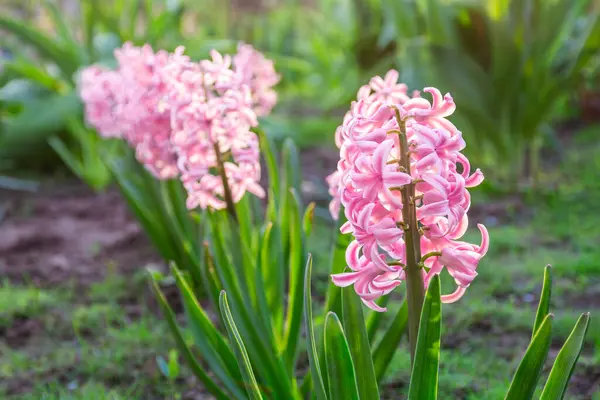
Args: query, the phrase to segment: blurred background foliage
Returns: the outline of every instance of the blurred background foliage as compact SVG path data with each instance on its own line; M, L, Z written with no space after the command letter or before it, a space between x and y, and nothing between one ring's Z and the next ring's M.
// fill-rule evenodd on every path
M333 143L333 133L356 90L372 76L385 73L390 67L398 69L411 90L433 85L453 95L459 107L455 119L470 144L469 155L479 167L495 167L489 185L516 188L520 184L533 187L540 176L540 156L545 149L556 150L556 121L577 117L598 118L600 46L599 2L587 0L130 0L59 0L2 1L0 27L4 34L0 38L2 64L0 68L0 111L2 118L0 138L0 168L14 168L19 165L56 165L55 150L69 167L98 189L111 179L102 164L102 155L116 146L99 140L82 123L81 106L74 91L79 69L92 63L112 64L112 50L126 41L172 50L182 44L193 58L205 57L211 48L232 52L239 40L251 43L276 61L276 66L283 78L278 90L281 99L275 113L262 124L273 137L291 136L301 145Z
M475 167L483 168L487 180L473 194L473 220L483 220L490 229L494 243L466 302L443 311L448 318L441 376L441 398L502 398L506 373L529 340L533 303L543 263L556 265L557 332L564 341L574 321L568 317L582 311L593 311L587 354L574 386L581 399L600 399L596 390L600 381L600 326L596 311L600 285L600 227L599 134L600 110L600 0L0 0L0 188L35 191L36 183L2 177L38 177L70 170L99 191L115 177L105 162L127 150L119 141L102 140L85 123L76 89L78 70L93 63L114 65L112 51L126 41L172 50L181 44L195 60L207 56L210 48L232 53L240 39L252 44L272 58L283 79L277 88L280 100L273 114L260 125L275 140L291 136L301 148L333 147L334 131L360 87L374 75L381 75L396 67L411 90L434 86L453 95L458 107L452 119L468 139L466 153ZM148 299L144 270L132 277L113 274L82 293L67 281L57 288L37 289L0 282L0 331L20 320L40 319L42 344L13 350L0 341L0 376L37 385L56 370L64 375L53 396L37 386L31 398L172 398L188 381L161 379L153 356L162 354L161 369L170 370L172 342L164 324L146 310L136 317L122 304L145 304ZM316 295L325 293L327 282L326 255L332 246L329 225L317 208L315 234L309 247L315 256ZM408 352L397 352L388 391L395 391L407 378ZM113 394L112 386L143 388L141 396ZM311 150L309 164L321 164L321 152ZM81 397L70 396L72 386L81 391ZM475 364L481 374L471 375ZM5 389L0 378L0 397ZM0 224L4 213L0 204Z

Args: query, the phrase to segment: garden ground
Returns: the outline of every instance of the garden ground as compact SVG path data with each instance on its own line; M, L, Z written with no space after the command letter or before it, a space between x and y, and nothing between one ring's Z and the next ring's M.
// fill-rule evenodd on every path
M45 183L37 194L2 194L2 204L7 213L0 231L0 398L41 399L126 399L207 398L182 364L178 379L166 379L157 364L157 357L167 357L174 345L146 282L146 267L161 268L159 261L114 190L95 195L77 183L57 181ZM490 251L480 265L478 277L461 302L444 307L440 387L442 399L502 399L517 362L529 340L545 264L553 264L554 284L552 309L555 315L554 338L548 368L580 313L588 310L593 314L587 342L570 386L569 399L600 399L600 201L600 158L599 127L589 127L563 139L564 157L549 156L538 190L523 196L474 190L471 221L487 224L492 240ZM327 205L321 178L335 166L335 155L324 149L304 152L305 195ZM328 284L326 267L332 229L325 217L317 219L310 247L316 263L313 281L317 296ZM397 352L385 386L385 398L401 399L407 388L409 357L405 347ZM399 290L390 309L397 308L402 294ZM478 242L477 232L469 232L470 240ZM171 300L176 306L177 294L173 291Z

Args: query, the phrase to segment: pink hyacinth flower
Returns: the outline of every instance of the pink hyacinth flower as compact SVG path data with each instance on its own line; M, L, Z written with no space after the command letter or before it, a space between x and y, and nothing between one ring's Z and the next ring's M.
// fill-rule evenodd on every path
M466 289L477 275L476 269L488 246L489 238L486 228L479 224L483 238L480 246L458 241L468 228L468 213L471 199L468 189L481 183L483 176L479 169L471 175L469 160L461 153L466 144L460 131L446 118L454 112L456 106L450 94L444 96L435 88L425 88L425 93L432 95L432 103L415 91L412 98L405 97L406 87L398 87L396 73L388 73L385 79L376 77L359 91L359 101L354 102L335 134L336 144L341 151L337 171L328 177L329 191L333 198L330 209L334 218L342 205L347 221L341 228L342 233L351 234L355 239L347 250L347 263L352 272L332 275L333 282L340 286L354 285L355 291L370 308L380 311L375 302L377 298L388 293L404 279L403 266L425 263L422 271L425 286L445 268L457 283L458 288L454 293L442 296L443 302L454 302L464 295ZM428 254L424 260L406 260L416 252L407 252L404 228L413 237L420 235L420 254ZM403 221L405 215L412 220L411 213L417 217L417 225ZM399 89L401 96L388 96ZM403 204L408 197L409 204Z

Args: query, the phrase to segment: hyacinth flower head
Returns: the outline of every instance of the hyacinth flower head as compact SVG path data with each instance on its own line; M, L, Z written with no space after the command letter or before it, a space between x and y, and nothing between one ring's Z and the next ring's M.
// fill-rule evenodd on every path
M128 42L114 52L119 67L114 71L95 66L88 67L81 73L80 90L85 106L86 119L102 136L124 138L135 151L136 157L158 180L180 177L188 193L187 206L193 208L229 209L248 192L263 197L265 192L259 184L260 174L258 137L250 129L257 125L257 115L267 115L276 102L276 95L272 88L279 80L272 63L251 46L240 43L237 54L233 57L213 51L210 59L194 62L184 55L182 46L171 53L164 51L154 52L150 46L137 47Z
M188 193L187 207L191 209L196 208L231 209L232 205L240 200L247 191L262 198L265 194L263 189L259 184L260 170L258 136L250 129L257 125L257 117L252 108L252 99L250 87L242 81L232 68L232 59L213 50L210 59L196 63L182 59L172 63L164 71L169 88L169 96L168 101L171 106L171 126L172 130L171 143L176 154L182 181Z
M333 282L339 286L352 286L367 306L376 311L386 311L374 301L389 293L413 274L418 285L406 289L422 292L434 275L439 274L445 268L457 285L455 292L442 296L442 302L451 303L460 299L476 276L478 263L487 251L489 238L486 228L482 225L477 225L482 235L482 244L471 244L460 240L468 226L467 212L470 206L470 196L468 189L479 185L484 178L480 170L471 173L470 161L460 152L466 147L461 132L446 118L454 112L455 105L450 94L444 96L435 88L423 89L433 98L430 102L417 92L409 98L406 85L397 83L398 73L391 70L384 78L376 77L358 92L359 100L353 103L342 124L336 131L336 143L340 149L340 159L337 170L327 178L333 198L330 208L335 219L342 205L347 220L340 231L353 235L354 239L346 251L347 266L351 271L333 275Z
M248 44L240 43L238 46L238 50L232 61L234 70L244 84L248 86L250 90L252 98L252 107L256 115L260 117L268 115L277 102L277 95L273 88L281 79L275 70L273 61L268 59L261 53Z
M183 57L179 51L172 55L164 51L154 52L150 46L137 47L128 42L114 51L118 66L114 71L95 66L88 67L82 71L80 83L80 93L85 106L86 121L95 127L101 136L123 138L135 151L136 157L141 164L159 180L178 177L175 154L170 143L170 111L163 101L166 95L166 87L161 70L174 58Z

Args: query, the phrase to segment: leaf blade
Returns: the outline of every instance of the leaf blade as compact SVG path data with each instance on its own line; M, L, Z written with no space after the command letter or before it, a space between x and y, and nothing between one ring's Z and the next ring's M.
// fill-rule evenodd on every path
M359 394L356 377L356 373L349 346L340 321L335 313L329 312L326 317L325 322L324 338L326 361L326 367L329 385L330 399L359 400Z
M239 367L244 379L246 391L251 399L256 400L262 400L262 395L254 374L247 352L241 337L238 331L230 311L227 300L226 292L222 290L219 300L221 313L235 353Z
M532 398L536 388L551 342L552 323L553 315L549 313L544 320L530 344L516 371L508 391L505 400L528 400Z
M154 278L152 278L152 286L160 305L167 320L168 324L183 355L192 371L205 386L207 390L217 397L220 400L226 400L231 398L224 393L208 375L200 365L186 343L179 327L177 324L175 315Z
M552 278L551 271L551 265L546 265L544 272L543 285L541 293L538 307L534 324L534 328L532 334L532 340L533 338L546 317L549 313L550 304L551 298Z
M342 306L344 326L344 330L349 344L352 357L355 363L355 367L360 373L357 377L357 384L360 398L363 400L379 400L379 391L374 368L373 361L371 357L370 345L366 329L361 300L351 287L342 288Z
M310 367L311 376L313 381L313 390L318 400L327 399L323 377L321 373L321 369L316 342L313 323L312 303L311 292L312 256L309 254L305 270L304 286L304 313L305 327L307 334L307 338L308 356Z
M557 356L545 386L541 395L540 400L555 400L564 398L565 393L571 376L575 367L583 346L590 320L590 313L583 313L580 317L559 353Z
M440 282L439 275L435 275L430 282L426 294L422 310L415 355L415 359L411 375L409 391L409 399L430 400L437 399L439 366L440 354L441 328L441 311Z
M373 352L373 360L378 382L381 382L397 348L406 330L408 322L408 312L407 301L404 301L402 305L396 314L390 326Z

